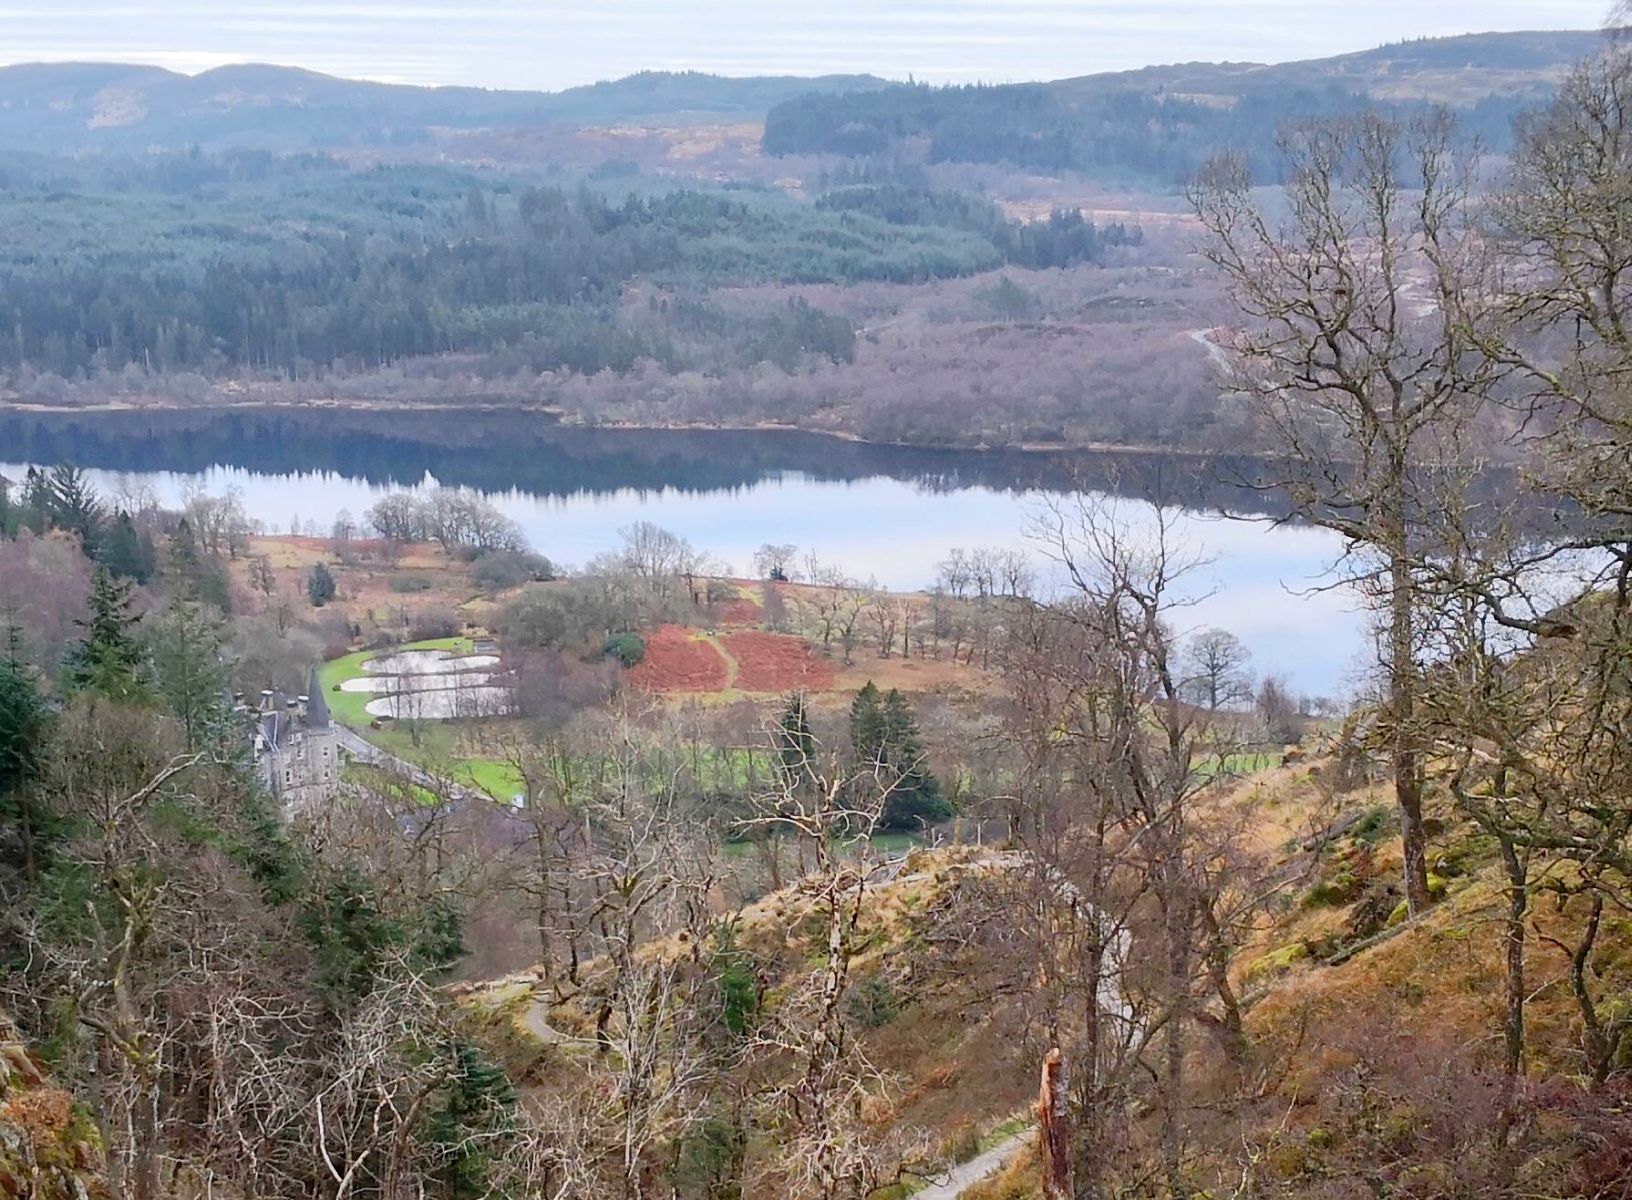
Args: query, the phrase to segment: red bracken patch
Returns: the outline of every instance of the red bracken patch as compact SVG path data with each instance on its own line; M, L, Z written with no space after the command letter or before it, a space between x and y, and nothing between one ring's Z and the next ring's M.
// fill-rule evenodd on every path
M836 675L833 665L816 655L805 640L799 637L755 631L737 631L720 635L722 643L738 665L736 687L749 692L779 692L797 690L823 691L833 687Z
M713 644L693 638L689 630L676 626L663 626L646 636L645 657L628 673L631 683L657 691L683 691L706 692L724 690L728 681L728 666Z
M720 626L736 626L756 624L761 619L762 609L760 603L745 597L740 597L721 606L718 611L717 621Z

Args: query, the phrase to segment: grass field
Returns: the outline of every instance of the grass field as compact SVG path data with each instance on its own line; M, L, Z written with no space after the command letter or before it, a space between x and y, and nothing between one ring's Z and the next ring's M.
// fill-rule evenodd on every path
M319 682L334 718L389 753L432 770L450 774L459 782L476 788L498 800L507 800L521 789L520 779L507 763L487 758L469 756L462 748L463 736L458 722L429 720L418 722L417 731L389 721L378 729L370 728L374 719L365 709L376 694L335 690L346 681L367 676L364 663L386 654L414 650L445 650L459 655L473 652L473 644L469 638L454 637L409 643L384 650L359 651L328 662L319 671Z
M359 651L328 662L320 669L319 680L332 715L352 729L367 730L373 718L366 712L366 705L376 697L372 693L337 691L343 683L369 675L364 669L365 663L388 654L414 650L442 650L466 654L473 652L473 644L469 638L453 637L411 643L386 649Z

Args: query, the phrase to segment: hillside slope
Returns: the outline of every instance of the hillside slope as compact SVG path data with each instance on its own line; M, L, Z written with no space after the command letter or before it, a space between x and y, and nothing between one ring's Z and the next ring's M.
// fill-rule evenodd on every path
M0 149L44 152L246 146L285 151L345 147L408 147L441 130L521 129L551 124L588 125L666 118L755 120L799 96L912 90L869 75L723 77L694 72L651 71L558 92L394 85L339 78L292 67L250 63L227 66L190 76L155 67L117 63L29 63L0 68ZM1596 30L1473 34L1396 44L1350 54L1283 64L1186 63L1069 78L1039 88L1068 107L1120 93L1204 98L1215 104L1333 89L1389 101L1424 100L1468 107L1489 99L1536 101L1547 96L1569 65L1592 52L1603 40Z
M429 138L431 130L523 127L551 123L606 123L645 117L697 114L755 119L776 103L806 92L865 91L884 82L868 75L730 78L691 72L648 72L558 92L500 91L469 87L415 87L344 79L291 67L257 64L232 65L190 76L148 66L92 63L34 64L0 67L0 148L44 152L72 150L146 151L189 147L246 146L276 150L411 144Z
M1546 96L1571 65L1602 47L1603 35L1596 31L1536 31L1503 33L1480 33L1395 43L1344 55L1276 64L1246 63L1195 63L1160 65L1124 72L1110 72L1062 80L1048 86L1057 94L1068 99L1125 90L1231 98L1337 85L1354 92L1388 100L1426 100L1453 105L1467 105L1487 96Z
M1333 789L1334 763L1325 758L1262 772L1214 796L1209 817L1246 824L1280 890L1231 957L1228 974L1241 1001L1249 1051L1233 1064L1211 1036L1192 1039L1186 1096L1190 1176L1213 1194L1339 1196L1362 1177L1388 1195L1475 1195L1487 1181L1489 1130L1499 1108L1503 969L1497 928L1504 900L1492 848L1445 807L1434 811L1437 906L1417 921L1404 921L1398 902L1396 833L1386 787L1370 783ZM1012 913L1025 856L966 848L923 852L874 875L860 913L849 1010L853 1032L879 1076L867 1120L923 1152L929 1179L1000 1144L1007 1152L982 1161L984 1180L962 1195L1020 1200L1039 1195L1034 1156L1023 1137L1047 1040L1029 977L995 914ZM1581 1035L1564 949L1583 921L1580 902L1537 903L1532 919L1525 1125L1513 1131L1521 1179L1559 1185L1556 1195L1621 1196L1632 1177L1632 1156L1612 1148L1627 1124L1581 1083ZM589 1086L603 1068L594 1050L600 987L593 965L580 992L564 998L536 975L459 989L522 1085L548 1096ZM747 964L768 1012L798 987L820 957L821 922L808 884L795 884L746 909L734 925L733 951ZM1632 926L1617 918L1594 984L1606 993L1632 996ZM1152 1147L1155 1133L1151 1108L1130 1099L1127 1143ZM775 1161L776 1143L755 1140L747 1148L749 1161ZM649 952L689 958L694 945L684 937Z
M1569 67L1605 44L1599 32L1481 34L1387 46L1364 52L1291 64L1182 64L1043 83L966 87L895 87L864 94L801 95L776 106L767 113L764 148L774 155L821 152L849 155L920 154L930 162L1000 163L1035 171L1076 171L1105 182L1182 184L1208 159L1226 149L1240 151L1266 178L1283 165L1276 135L1288 120L1341 117L1377 105L1403 118L1423 115L1431 104L1458 109L1460 126L1499 153L1509 145L1515 115L1546 100Z

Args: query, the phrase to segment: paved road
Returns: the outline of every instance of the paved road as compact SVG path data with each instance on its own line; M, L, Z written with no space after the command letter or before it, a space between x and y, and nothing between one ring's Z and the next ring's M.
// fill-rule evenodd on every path
M998 1172L1034 1137L1034 1130L1028 1129L1014 1135L972 1159L954 1168L944 1182L933 1185L914 1194L914 1200L955 1200L976 1183Z
M441 795L447 794L450 781L435 776L414 764L383 750L347 726L335 722L339 742L343 749L357 761L382 768L404 776L417 785ZM455 784L453 799L473 798L493 800L477 789L464 784Z

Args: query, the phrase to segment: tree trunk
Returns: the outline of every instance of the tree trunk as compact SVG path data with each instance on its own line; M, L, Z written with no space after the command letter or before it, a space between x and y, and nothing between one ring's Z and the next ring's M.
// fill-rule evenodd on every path
M1502 838L1501 851L1507 875L1508 910L1505 922L1505 969L1506 999L1504 1029L1504 1072L1511 1079L1522 1074L1525 1043L1525 919L1528 909L1528 890L1527 871L1510 839Z
M1496 1131L1497 1180L1504 1189L1510 1183L1516 1166L1511 1150L1511 1134L1517 1118L1518 1086L1523 1068L1525 1033L1525 934L1524 921L1528 908L1528 869L1509 837L1501 836L1500 848L1508 880L1508 910L1504 921L1505 955L1504 1073L1501 1111Z
M137 1087L131 1130L133 1163L132 1200L156 1200L160 1197L158 1147L158 1084L148 1063L137 1063L134 1073Z
M1167 957L1169 1014L1164 1032L1163 1078L1160 1095L1162 1157L1169 1195L1177 1200L1190 1194L1182 1173L1184 1074L1190 974L1190 920L1188 898L1175 861L1168 868L1170 893L1167 903Z
M1404 551L1403 522L1389 568L1389 702L1392 718L1391 756L1397 805L1400 813L1404 866L1404 886L1410 915L1423 914L1431 904L1427 878L1427 852L1422 810L1423 768L1415 725L1415 683L1412 580Z
M1060 1088L1061 1054L1057 1047L1048 1053L1043 1063L1037 1104L1038 1144L1043 1200L1067 1200L1071 1197L1070 1170L1071 1138Z
M1583 1039L1588 1068L1595 1088L1604 1085L1611 1070L1618 1039L1612 1039L1605 1030L1586 978L1592 951L1600 929L1604 900L1602 893L1594 893L1588 923L1572 956L1571 982L1583 1023Z
M1232 1068L1239 1069L1245 1064L1250 1047L1244 1028L1239 999L1229 978L1230 949L1224 938L1211 904L1205 902L1199 905L1200 920L1207 939L1204 956L1209 979L1223 1011L1218 1030L1223 1051Z

